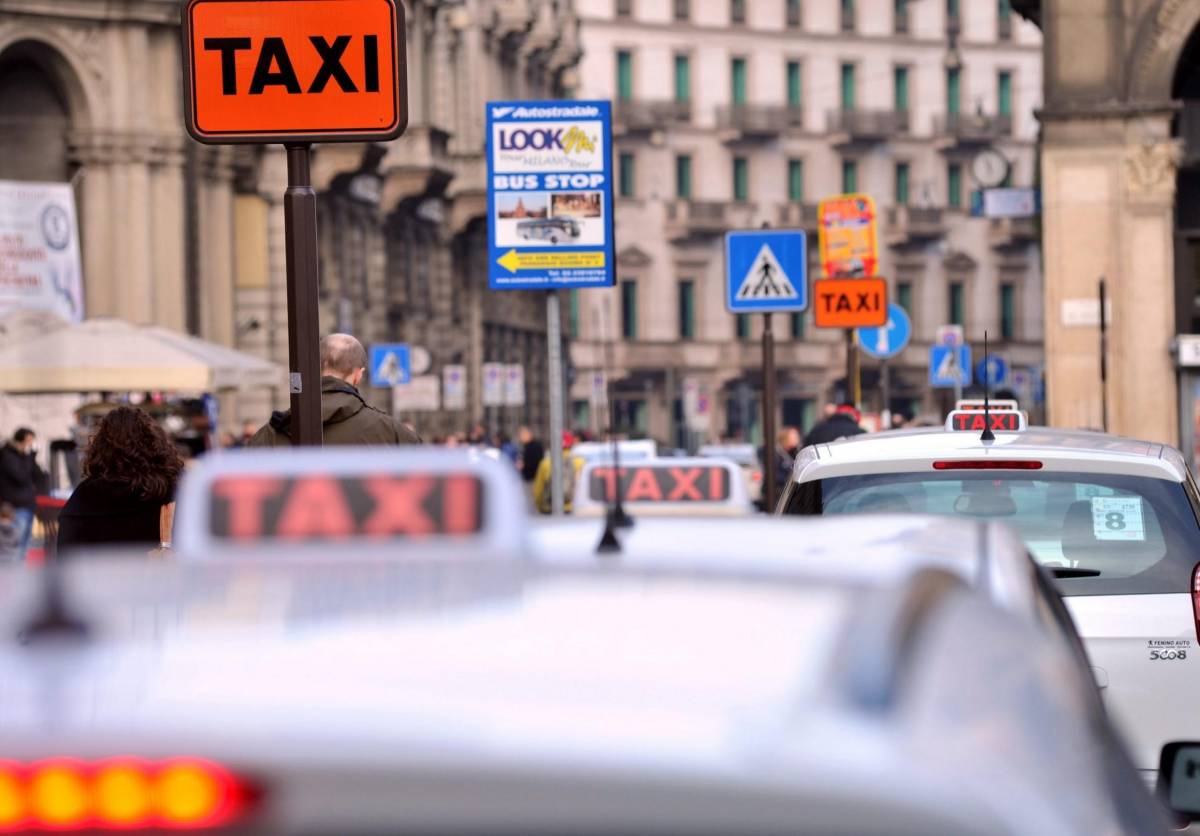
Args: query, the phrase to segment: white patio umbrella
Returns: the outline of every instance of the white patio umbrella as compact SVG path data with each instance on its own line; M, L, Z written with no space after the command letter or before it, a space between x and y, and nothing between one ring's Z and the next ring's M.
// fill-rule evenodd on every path
M0 392L15 393L163 391L208 392L257 386L284 385L285 375L279 366L248 354L155 326L138 326L116 319L91 319L22 339L0 351Z

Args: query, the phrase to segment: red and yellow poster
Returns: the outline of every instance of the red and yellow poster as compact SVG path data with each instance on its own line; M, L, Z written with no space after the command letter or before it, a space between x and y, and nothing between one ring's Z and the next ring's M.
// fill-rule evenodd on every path
M818 210L819 230L819 254L825 276L831 278L874 277L878 263L877 214L873 198L862 194L849 194L826 199L820 202Z

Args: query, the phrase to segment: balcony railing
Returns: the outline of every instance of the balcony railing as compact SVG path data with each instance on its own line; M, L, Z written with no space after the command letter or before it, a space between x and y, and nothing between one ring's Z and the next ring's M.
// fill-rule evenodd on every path
M894 206L886 209L886 233L890 243L902 243L906 241L927 240L941 238L946 234L946 224L944 210L940 207L926 207Z
M667 237L675 240L694 236L723 234L730 227L728 219L729 202L721 201L709 201L678 199L667 203L666 208L667 221L666 226Z
M935 119L935 131L939 136L951 138L961 143L987 143L1011 134L1013 126L1012 115L1003 115L972 113L943 114Z
M782 133L792 128L803 127L803 109L798 107L746 104L720 106L717 111L717 121L720 128L727 131L733 131L742 136L770 136Z
M1039 240L1037 219L1032 216L1022 218L1000 218L992 219L989 229L989 239L992 246L996 248L1025 245Z
M628 100L615 102L615 121L618 127L628 131L646 131L659 129L669 124L687 123L691 117L691 103L686 101L666 100Z
M780 206L777 223L780 227L801 229L814 231L818 229L818 221L819 217L817 204L796 202L790 202Z
M893 136L908 133L910 125L910 114L906 111L882 110L836 110L829 113L828 123L829 131L833 134L842 136L849 140L882 140Z

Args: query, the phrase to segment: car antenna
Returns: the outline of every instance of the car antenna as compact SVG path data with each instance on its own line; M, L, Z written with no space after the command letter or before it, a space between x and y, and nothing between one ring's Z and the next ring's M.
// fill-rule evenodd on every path
M988 332L984 330L984 353L982 365L983 372L984 400L984 418L985 426L980 438L982 442L995 441L995 436L991 429L990 414L990 369L988 361Z
M610 391L612 369L615 365L614 352L615 337L606 326L601 332L604 342L604 376L607 429L612 455L612 478L608 480L609 492L603 532L596 549L597 554L606 554L619 553L622 549L615 533L616 529L632 527L633 521L624 510L621 497L619 445L616 438L615 413ZM609 324L608 307L607 303L603 308L607 325Z

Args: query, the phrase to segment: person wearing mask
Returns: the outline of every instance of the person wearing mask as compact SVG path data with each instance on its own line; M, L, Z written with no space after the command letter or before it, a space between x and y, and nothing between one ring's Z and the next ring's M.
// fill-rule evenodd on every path
M412 428L396 420L390 415L366 403L358 388L366 372L367 354L361 343L351 335L334 333L320 340L321 376L321 407L324 445L391 445L420 444L421 440ZM291 445L291 412L274 412L271 418L246 444L252 448Z
M19 535L18 557L23 559L29 545L38 492L45 487L46 475L36 463L36 434L30 429L23 427L16 430L11 440L0 449L0 502L7 503L12 507L14 525Z
M859 412L853 404L843 403L836 406L832 414L811 428L805 441L805 446L816 444L830 443L839 439L864 433L865 431L859 424L861 417Z
M185 465L176 446L161 427L143 410L123 405L108 413L99 424L84 453L81 467L83 478L60 513L57 542L58 554L66 554L84 547L112 545L142 545L150 549L169 546L175 489Z

